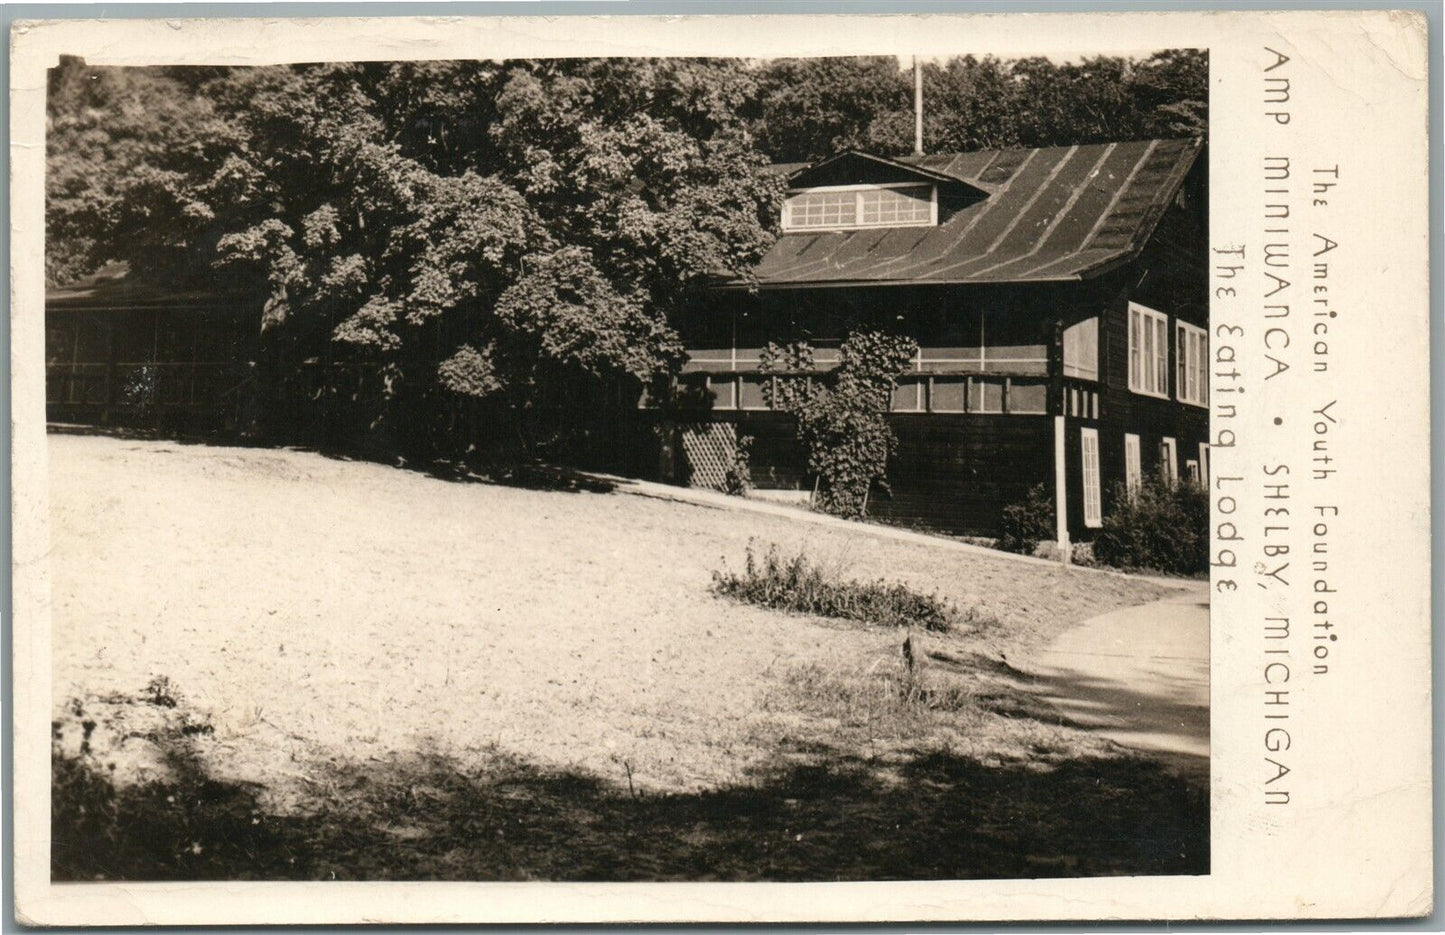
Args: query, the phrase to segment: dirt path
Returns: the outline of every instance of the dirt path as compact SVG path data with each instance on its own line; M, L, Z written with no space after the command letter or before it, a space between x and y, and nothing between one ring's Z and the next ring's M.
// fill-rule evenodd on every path
M1207 776L1209 749L1209 610L1207 585L1201 583L1151 604L1109 611L1065 631L1029 661L1043 695L1076 724L1087 727L1127 747L1160 755L1176 767Z

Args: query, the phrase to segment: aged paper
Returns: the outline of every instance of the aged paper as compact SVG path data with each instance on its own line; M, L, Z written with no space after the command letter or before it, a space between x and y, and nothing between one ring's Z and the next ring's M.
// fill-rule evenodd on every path
M16 907L23 922L66 925L419 922L662 922L1361 918L1419 916L1432 910L1426 20L1413 13L1343 11L1053 15L106 20L19 23L11 36L13 513ZM91 66L212 65L546 58L897 56L935 62L966 55L1065 61L1093 55L1138 56L1169 49L1208 50L1207 204L1207 330L1178 319L1178 355L1130 376L1136 396L1177 384L1177 402L1208 405L1207 443L1171 437L1147 450L1207 484L1210 513L1207 686L1201 755L1207 759L1207 855L1176 875L1070 875L1050 854L1005 879L831 880L823 870L793 882L671 882L421 881L393 873L394 882L66 881L52 879L52 720L57 709L57 659L77 654L51 622L85 600L74 566L52 568L52 546L74 532L53 526L52 487L59 463L47 439L45 231L47 70L76 55ZM1081 162L1076 190L1044 186L1069 177L1068 159L1088 157L1096 177L1127 141L1093 155L1088 142L1057 163L1018 211L1039 210L1040 241L1013 254L958 260L960 268L990 270L1072 262L1047 252L1064 215L1086 200ZM1099 434L1079 433L1069 418L1100 418L1085 394L1056 416L1060 472L1093 458L1095 493L1080 492L1075 520L1058 519L1058 547L1064 554L1098 508ZM1006 196L984 173L966 190L942 171L891 186L936 184L966 203ZM1017 341L1007 386L1015 411L1030 415L1028 342ZM917 383L920 411L946 398L947 366ZM631 761L615 755L618 793L637 799ZM936 200L887 210L918 210L917 226L940 223ZM1001 225L984 246L1002 250L1023 235ZM1146 155L1176 154L1182 179L1195 150L1151 148ZM1117 454L1118 471L1139 458L1137 437ZM957 411L991 412L985 388ZM168 683L151 681L152 707L166 707ZM94 487L95 503L109 504L114 491ZM612 543L605 554L618 561L628 544Z

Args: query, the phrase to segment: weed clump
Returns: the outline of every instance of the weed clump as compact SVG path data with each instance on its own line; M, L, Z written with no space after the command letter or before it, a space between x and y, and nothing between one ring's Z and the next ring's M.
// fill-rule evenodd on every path
M814 563L803 553L784 559L773 546L760 558L749 545L742 574L721 570L713 573L713 592L738 601L776 609L892 627L916 626L933 632L947 632L956 624L977 622L975 615L965 613L935 594L925 594L898 582L846 580Z
M830 666L811 663L795 667L788 674L788 689L809 711L835 718L841 723L854 726L866 723L877 725L880 720L930 714L958 715L972 713L977 709L977 686L960 682L929 684L917 674L901 667L872 665L866 669L847 669L840 671Z
M165 675L158 675L150 680L141 693L142 700L154 706L168 708L176 708L179 701L179 695L169 677Z
M276 848L276 822L263 814L253 789L211 779L198 753L197 737L214 733L208 717L176 705L179 693L165 676L158 677L136 695L113 694L71 699L51 724L51 875L57 882L109 879L201 879L248 878L292 870L291 863L277 869L273 864L292 855ZM264 852L272 867L255 859Z

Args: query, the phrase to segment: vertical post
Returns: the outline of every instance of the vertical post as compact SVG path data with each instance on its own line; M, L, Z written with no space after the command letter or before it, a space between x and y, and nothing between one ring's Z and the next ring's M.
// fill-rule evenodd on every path
M913 58L914 86L915 133L914 155L919 156L924 155L923 134L923 94L921 66L916 54Z
M118 404L117 396L120 389L118 385L118 351L116 344L113 323L107 320L114 317L113 312L107 318L103 331L106 341L105 402L101 418L102 424L110 424ZM94 320L99 324L101 320L98 315Z
M65 401L71 403L83 403L83 398L78 398L77 389L80 380L78 363L81 338L81 323L84 313L76 312L73 316L74 321L71 365L68 380L68 390ZM73 411L67 417L73 417Z
M1046 337L1047 341L1048 411L1054 414L1054 441L1056 524L1056 546L1060 562L1067 564L1071 561L1067 511L1067 455L1066 418L1069 414L1067 391L1063 378L1063 323L1061 319L1055 319L1047 325Z
M1066 398L1066 389L1063 379L1064 356L1063 347L1064 326L1061 319L1056 319L1050 324L1047 336L1048 341L1047 368L1049 397L1057 408L1051 410L1057 414L1068 415L1069 411Z
M1056 542L1059 558L1062 563L1067 564L1071 561L1067 514L1067 468L1066 445L1066 417L1062 414L1054 416L1054 449L1056 524Z

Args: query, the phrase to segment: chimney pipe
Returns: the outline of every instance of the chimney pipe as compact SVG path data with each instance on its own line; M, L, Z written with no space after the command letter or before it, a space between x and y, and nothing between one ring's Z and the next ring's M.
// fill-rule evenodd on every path
M915 131L914 156L920 156L924 154L923 137L923 92L921 66L916 54L913 58L914 88Z

